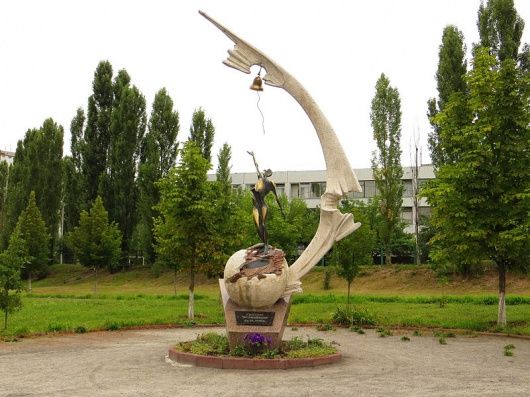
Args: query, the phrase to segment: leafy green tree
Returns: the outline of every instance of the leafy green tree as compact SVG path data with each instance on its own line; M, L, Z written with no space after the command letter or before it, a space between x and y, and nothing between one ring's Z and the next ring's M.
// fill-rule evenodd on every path
M299 255L299 248L307 246L315 233L318 226L318 220L307 206L304 200L298 198L294 198L289 201L285 195L281 195L279 199L285 214L285 218L283 217L277 204L272 196L265 198L270 209L268 214L267 225L271 245L281 248L285 253L287 261L291 264ZM253 230L254 239L257 238L255 230ZM249 221L250 217L251 212L249 212Z
M216 172L216 180L211 187L214 198L212 202L214 206L214 217L213 226L215 233L215 244L218 249L220 266L225 263L233 253L254 243L253 238L248 238L255 235L255 230L250 216L252 206L250 198L251 197L240 191L232 189L230 171L231 149L229 145L225 143L221 148L217 156L218 160L218 166Z
M139 191L138 206L138 221L135 232L136 249L151 262L154 261L153 221L158 215L154 207L158 204L160 197L158 190L155 185L156 181L166 176L171 168L175 166L178 149L177 137L179 130L179 113L173 110L173 101L164 88L157 92L154 100L147 133L143 140L138 175L138 187Z
M178 112L174 110L174 104L166 89L162 88L156 93L152 108L149 124L149 133L156 138L156 146L158 150L160 177L165 177L171 168L175 167L178 150L178 143L177 139L180 128Z
M105 172L107 165L107 153L111 139L111 115L114 101L113 70L109 61L101 61L96 68L92 85L93 93L88 99L87 122L82 140L77 140L80 144L82 148L82 166L85 186L87 194L86 198L87 202L93 202L97 196L102 176Z
M67 243L75 254L80 263L85 266L93 268L95 273L94 292L97 294L98 269L105 266L109 269L114 269L120 257L120 250L122 235L117 225L113 222L109 223L108 214L103 204L102 197L98 196L90 209L90 212L83 210L80 215L80 220L79 225L67 236Z
M517 67L515 62L509 58L500 63L482 47L475 51L472 70L466 76L470 93L464 98L451 98L445 109L434 120L441 128L441 138L460 148L460 155L457 162L443 165L438 171L437 178L429 183L424 193L433 207L432 223L437 233L433 239L433 256L436 261L446 263L454 260L473 263L485 258L490 260L497 266L499 278L499 302L498 325L506 325L505 295L506 289L506 274L509 269L527 268L530 254L530 153L527 146L530 141L530 116L529 107L530 81L526 72ZM468 115L468 120L463 129L454 123L454 118L463 114Z
M38 206L51 236L51 248L56 249L62 194L62 171L63 128L51 119L47 119L39 129L32 129L27 131L23 141L18 142L13 165L9 177L6 208L6 226L3 233L3 242L5 247L14 228L20 214L26 206L31 191L35 191Z
M400 100L398 90L390 86L390 80L382 73L376 84L376 92L372 101L370 118L377 147L377 151L373 153L372 167L375 183L378 191L377 195L380 220L378 233L385 249L386 264L391 264L392 246L392 239L395 229L400 226L403 185L401 179L403 172L400 162L401 150L400 146L401 130L401 117Z
M438 99L432 98L428 100L428 116L433 128L429 134L428 141L432 162L436 169L448 160L449 155L440 142L440 134L439 127L434 123L433 119L439 111L443 110L451 95L455 93L464 93L466 90L466 85L464 77L467 70L467 62L465 58L466 49L462 32L458 30L456 26L450 25L444 28L442 38L442 42L439 49L439 61L436 76L438 95Z
M215 129L211 120L206 118L204 110L201 108L195 110L192 117L192 124L190 128L190 140L195 142L199 148L202 155L208 162L211 162L211 151L214 139Z
M25 248L25 242L22 241L17 233L13 233L11 237L8 249L0 253L0 308L4 313L4 329L7 329L8 314L20 309L22 305L20 294L22 288L21 277L21 270L26 261L24 254Z
M212 165L203 157L195 142L187 141L183 148L178 166L170 171L168 175L157 183L161 194L161 199L157 208L160 216L155 223L155 237L157 244L156 249L158 256L158 260L170 267L176 272L180 270L189 272L189 290L188 317L191 321L194 317L194 297L195 277L198 272L212 272L221 265L220 256L216 243L216 234L212 224L215 218L215 204L212 193L212 184L207 181L207 172Z
M230 162L232 154L230 145L224 143L219 152L217 157L218 161L218 166L216 172L216 182L220 185L222 190L227 194L232 191L231 169Z
M32 293L32 279L33 275L45 273L48 265L48 243L50 239L46 226L40 211L36 204L35 192L33 190L30 194L28 204L25 210L20 215L14 233L23 245L24 249L23 253L27 260L25 267L28 277L28 292Z
M86 186L82 169L83 163L84 141L83 134L85 119L84 109L78 108L76 112L76 116L72 119L70 126L71 138L70 146L71 150L71 156L64 156L62 165L63 173L62 198L61 221L59 237L60 239L59 243L61 256L61 260L73 261L72 253L68 251L65 242L64 236L74 228L79 222L79 217L81 210L86 206Z
M4 222L1 234L2 239L1 244L2 249L6 249L8 245L10 237L15 227L19 216L27 204L27 199L29 192L25 192L29 183L27 182L29 171L27 166L28 160L27 161L28 154L21 139L17 143L17 147L12 165L9 168L8 179L6 185L7 185L4 202ZM26 137L30 132L28 130Z
M80 173L82 172L83 158L83 154L85 150L84 144L85 144L83 133L86 119L84 111L82 108L78 108L76 112L76 116L72 119L70 126L71 138L71 156L73 160L73 164L76 172Z
M1 161L0 164L0 234L4 230L5 226L6 217L6 205L8 184L9 172L9 164L5 161ZM1 248L1 242L0 245Z
M335 244L332 250L331 257L331 264L335 266L337 275L345 280L348 284L347 303L350 304L350 297L351 285L354 279L358 274L361 265L370 265L372 262L372 255L376 248L376 238L375 233L370 227L368 220L369 218L365 204L357 201L343 201L341 205L341 212L345 213L348 212L353 213L355 221L362 223L361 227L352 234Z
M507 59L517 60L519 57L519 49L524 28L524 22L515 9L513 0L487 0L486 4L481 3L478 12L477 26L479 31L480 41L480 46L489 48L490 52L501 62Z
M136 184L137 166L140 153L140 147L145 131L146 124L145 99L136 87L127 85L128 77L125 72L120 71L115 82L115 89L122 87L111 116L111 137L108 152L107 170L103 180L105 204L109 212L110 219L117 222L123 235L122 249L127 256L130 252L131 241L136 222L136 204L138 194Z

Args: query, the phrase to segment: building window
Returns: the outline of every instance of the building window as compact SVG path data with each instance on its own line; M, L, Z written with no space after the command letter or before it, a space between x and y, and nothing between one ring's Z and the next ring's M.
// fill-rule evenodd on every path
M347 196L347 198L352 199L364 198L365 196L365 182L363 181L359 181L362 191L360 192L349 192Z
M420 221L421 223L421 218L425 218L429 219L431 216L431 207L420 207L419 206L418 211L420 217Z
M403 197L412 197L413 195L413 191L412 180L404 180L403 183Z
M365 188L364 193L364 197L368 198L372 198L376 196L376 190L375 181L373 180L366 180L368 181L364 181Z
M276 187L276 192L278 196L286 195L285 194L285 185L283 184L277 184Z
M311 183L311 198L319 198L324 194L326 187L326 183L324 182L315 182Z
M311 187L309 183L303 183L299 185L299 198L303 199L307 199L310 198L310 189Z
M291 188L290 197L293 198L294 198L299 196L299 184L291 184Z
M408 225L410 225L413 223L412 208L410 207L404 207L403 209L402 207L401 217L404 223Z

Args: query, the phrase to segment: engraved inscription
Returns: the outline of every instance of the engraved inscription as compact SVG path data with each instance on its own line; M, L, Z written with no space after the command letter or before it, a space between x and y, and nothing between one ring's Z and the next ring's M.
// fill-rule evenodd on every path
M275 316L275 312L246 311L235 311L236 320L236 324L239 325L267 326L271 326L273 322Z

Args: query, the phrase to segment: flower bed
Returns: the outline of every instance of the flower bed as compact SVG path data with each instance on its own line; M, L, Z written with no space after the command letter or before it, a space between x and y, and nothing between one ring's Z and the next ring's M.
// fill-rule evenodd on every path
M270 340L259 333L251 333L246 336L244 344L235 348L230 352L226 336L214 333L206 333L198 336L194 341L182 342L169 350L169 358L179 363L206 367L230 369L284 369L300 367L309 367L337 362L341 359L341 355L335 347L319 338L303 340L300 336L287 341L283 341L279 349L269 349Z

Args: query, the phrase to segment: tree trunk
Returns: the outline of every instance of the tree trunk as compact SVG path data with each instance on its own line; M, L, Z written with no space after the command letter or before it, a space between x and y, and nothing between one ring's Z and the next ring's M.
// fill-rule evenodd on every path
M190 270L190 280L189 291L188 312L188 319L193 321L194 317L194 282L195 274L192 266Z
M505 301L506 279L506 263L498 264L499 284L499 297L498 314L498 318L497 325L504 327L506 326L506 310Z
M391 255L391 251L390 244L387 244L385 247L385 264L388 265L392 265Z
M28 278L28 293L31 294L32 292L32 273L33 272L29 271Z
M348 306L350 303L350 293L351 285L351 281L349 281L348 284L347 300L347 302Z
M8 312L8 308L6 305L5 309L4 320L4 330L7 330L7 326ZM6 304L8 304L8 300L9 298L8 294L9 294L8 290L3 290L5 291L4 294Z
M94 294L97 295L97 284L98 274L98 270L97 265L95 268L94 266L95 273L94 290Z
M178 294L177 293L177 271L175 267L174 272L174 295Z

